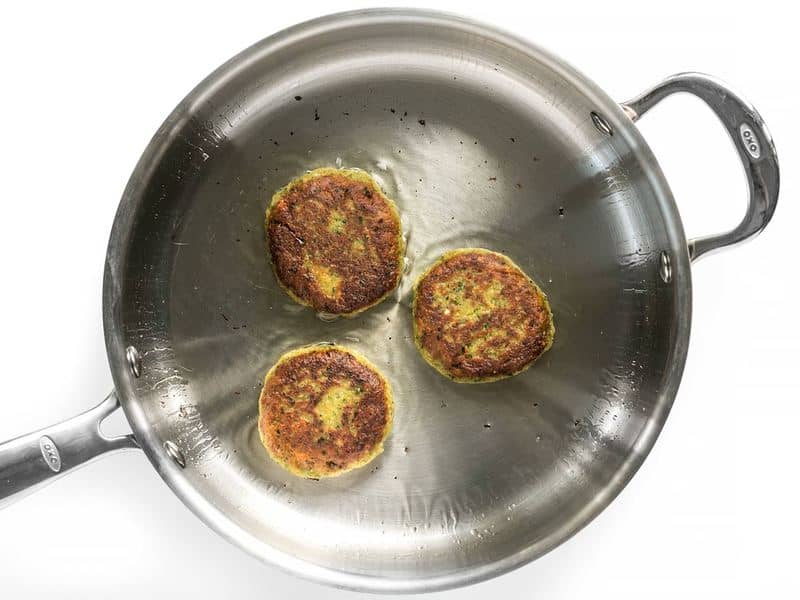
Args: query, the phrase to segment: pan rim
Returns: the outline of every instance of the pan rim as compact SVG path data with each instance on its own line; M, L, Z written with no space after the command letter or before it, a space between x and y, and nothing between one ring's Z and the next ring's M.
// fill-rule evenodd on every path
M546 50L515 35L455 14L433 10L381 8L336 13L301 23L267 37L236 55L214 71L188 94L170 114L152 138L136 166L122 195L111 232L107 251L103 287L103 319L106 347L113 380L126 416L141 447L164 481L189 509L214 531L262 561L308 580L354 591L386 593L413 593L445 590L480 582L516 569L538 558L569 539L589 523L617 497L637 471L654 444L666 420L679 386L687 355L691 321L691 275L686 239L673 197L662 172L644 139L619 106L588 78ZM323 567L280 551L245 530L191 485L179 466L175 464L152 429L136 396L133 376L129 372L125 358L126 336L118 307L122 289L120 277L142 196L140 192L168 144L169 134L191 114L191 108L213 92L222 81L280 47L348 26L388 21L423 22L470 32L514 48L543 62L569 80L596 103L617 134L639 153L666 219L665 226L671 245L676 307L675 334L664 378L666 384L647 423L628 457L602 492L551 535L530 546L491 563L431 576L391 578Z

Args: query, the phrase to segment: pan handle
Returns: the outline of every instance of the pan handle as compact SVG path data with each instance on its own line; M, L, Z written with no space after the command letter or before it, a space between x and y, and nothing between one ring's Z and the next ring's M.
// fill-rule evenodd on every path
M747 211L740 224L730 231L720 234L692 239L688 242L690 259L694 261L708 253L743 241L761 232L769 222L776 208L779 188L779 166L772 138L761 117L755 108L721 81L702 73L682 73L671 76L637 97L622 104L622 108L634 122L664 98L674 93L685 92L693 94L704 101L715 113L725 127L737 151L745 169L749 187L749 198Z
M100 404L86 412L60 423L0 444L0 508L5 507L15 500L43 485L50 482L106 453L140 447L132 434L109 438L103 435L100 430L101 421L120 406L116 393L112 391Z

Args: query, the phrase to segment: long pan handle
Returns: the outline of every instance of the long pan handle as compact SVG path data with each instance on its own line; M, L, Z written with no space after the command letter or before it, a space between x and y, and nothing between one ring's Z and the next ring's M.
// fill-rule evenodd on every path
M724 83L710 76L699 73L682 73L667 78L649 90L622 105L623 109L634 122L655 105L669 95L681 92L691 93L705 102L715 113L726 129L735 147L744 167L749 187L749 196L747 212L737 227L725 233L689 240L689 255L693 261L708 253L743 241L754 236L763 230L769 222L777 205L779 186L779 171L777 155L771 136L763 120L755 108Z
M107 453L125 449L139 448L133 435L106 438L100 431L101 421L120 406L116 393L112 391L100 404L86 412L60 423L0 444L0 509L26 494Z

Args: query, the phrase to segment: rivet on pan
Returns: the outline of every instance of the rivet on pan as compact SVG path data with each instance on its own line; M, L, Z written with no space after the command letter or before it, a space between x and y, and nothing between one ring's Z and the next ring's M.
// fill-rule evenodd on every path
M134 346L128 346L125 351L128 364L132 374L137 378L141 375L141 358L137 350Z
M672 274L671 259L666 251L662 251L660 254L659 265L659 273L661 278L665 283L669 284L672 280Z
M186 462L183 454L174 442L168 440L164 442L164 448L169 456L182 468L185 468Z
M600 132L605 134L609 136L613 136L613 131L607 121L599 114L593 111L590 114L593 122L595 126Z

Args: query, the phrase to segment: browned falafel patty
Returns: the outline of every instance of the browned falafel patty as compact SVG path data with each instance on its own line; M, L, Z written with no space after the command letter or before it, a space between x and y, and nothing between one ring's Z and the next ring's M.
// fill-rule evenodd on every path
M440 373L458 382L474 383L492 381L515 375L528 367L551 346L554 334L552 314L545 295L531 279L507 256L484 249L468 248L447 252L421 275L414 286L413 321L415 342L424 359Z
M367 173L353 169L318 168L293 181L274 195L266 217L266 226L269 250L277 278L292 298L319 311L338 315L351 316L380 302L398 285L403 268L404 243L398 211L393 203Z
M364 358L343 347L327 345L302 348L284 354L266 375L259 402L259 433L263 444L273 459L292 473L304 477L315 478L335 476L368 463L383 450L383 442L391 430L393 419L393 401L390 385L375 367Z

